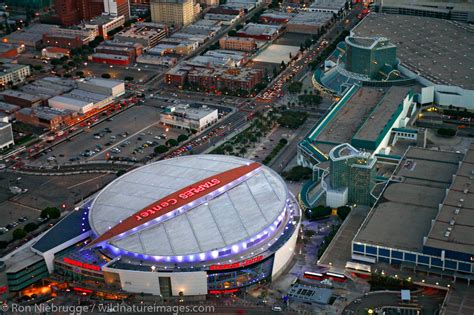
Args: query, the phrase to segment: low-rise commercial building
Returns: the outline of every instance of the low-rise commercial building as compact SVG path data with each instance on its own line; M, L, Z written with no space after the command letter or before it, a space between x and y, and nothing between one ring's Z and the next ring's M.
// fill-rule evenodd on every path
M23 107L32 107L40 105L42 103L42 99L40 97L31 94L18 91L11 90L8 90L0 92L0 96L5 102Z
M331 20L334 14L325 12L301 12L289 20L287 24L287 32L301 33L306 34L316 34L320 31L322 27L327 25Z
M125 92L125 85L122 81L107 79L92 78L88 79L80 79L76 82L79 89L91 92L98 93L106 95L110 95L116 97L123 95Z
M219 45L221 49L242 51L251 52L253 51L258 47L254 38L234 37L230 37L226 35L226 36L223 37L219 39Z
M48 128L51 130L55 130L61 127L65 120L74 116L76 114L73 112L68 110L64 110L47 107L40 106L33 108L23 108L15 112L15 117L17 121L35 126L44 128Z
M86 28L90 28L97 27L99 35L106 39L108 38L108 33L116 29L124 26L125 21L125 17L122 15L116 16L103 14L84 23Z
M112 102L114 98L125 93L124 83L120 81L101 79L92 79L86 80L82 79L77 81L78 89L73 90L68 93L50 98L48 101L49 106L53 108L69 110L80 113L85 113L93 109L99 109Z
M210 108L206 106L198 107L192 107L188 105L175 105L166 107L164 111L160 115L160 122L164 125L182 129L193 130L201 131L202 130L214 123L218 121L218 110L214 108Z
M68 49L78 48L88 44L89 42L88 38L78 35L56 34L43 34L43 42L48 46L57 47L61 48Z
M131 56L127 56L112 54L98 53L94 53L91 57L91 61L97 63L102 63L112 65L126 66L130 64L133 60L129 57Z
M0 66L0 86L14 86L19 84L25 81L27 77L31 75L31 70L29 65L23 65L7 63Z
M1 41L4 43L15 44L13 45L27 47L37 49L41 47L43 38L43 34L48 33L59 27L55 25L44 24L38 23L32 23L29 27L16 31L6 36L2 37Z
M215 91L241 93L243 94L252 92L256 85L262 82L264 72L258 69L240 68L217 68L195 68L187 73L187 78L190 85L204 90Z
M0 44L0 58L7 58L12 59L25 50L25 46L11 44L7 44L2 42Z
M69 57L70 55L70 50L68 49L57 47L45 47L47 48L43 48L41 52L42 53L42 57L48 59L54 59L54 58L58 59L64 57L64 56Z
M51 29L50 31L43 34L43 44L48 46L57 47L68 49L77 48L87 44L92 41L95 37L99 35L98 27L95 25L88 25L83 27L65 28L59 28L59 27Z
M245 13L243 8L239 8L231 7L224 5L220 5L220 6L212 8L208 11L209 13L223 15L228 15L241 17L244 16Z
M0 123L0 150L2 150L10 147L14 145L14 143L12 127L11 123L10 123L2 121Z
M344 11L347 5L349 5L350 0L316 0L308 7L308 11L315 12L323 12L334 13L336 14Z
M109 64L126 65L131 62L135 60L137 56L141 55L143 50L143 46L138 43L128 42L106 41L105 43L100 45L95 48L95 54L92 55L92 62L104 62ZM114 58L114 56L119 56L119 58ZM126 62L121 62L123 60Z
M257 24L253 23L247 23L242 29L238 30L236 35L240 37L246 37L253 38L259 40L272 40L279 36L282 29L282 27L278 25Z
M204 17L204 19L209 20L222 22L221 23L224 25L230 25L236 22L240 16L238 15L223 14L215 13L206 13Z
M15 118L15 112L21 109L21 107L3 102L0 102L0 113L4 114L7 118L8 116L9 121Z
M123 30L115 35L114 38L115 40L123 42L130 42L142 44L144 48L149 48L154 47L157 43L168 35L168 28L166 25L157 23L135 23L131 28Z
M71 91L74 87L74 80L70 79L55 77L44 77L46 78L39 79L21 87L20 89L21 91L29 94L34 95L42 99L44 104L49 98Z
M137 63L149 64L163 66L170 67L176 65L177 61L177 58L173 57L165 56L159 56L147 54L146 54L139 56L136 60Z
M282 24L286 23L296 15L293 13L282 12L276 11L267 11L260 15L259 20L259 22L269 24Z

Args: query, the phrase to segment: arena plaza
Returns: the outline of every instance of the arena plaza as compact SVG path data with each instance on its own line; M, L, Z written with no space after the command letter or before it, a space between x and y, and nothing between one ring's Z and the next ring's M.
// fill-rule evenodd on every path
M67 276L80 273L80 279L102 281L107 288L115 288L121 292L144 293L165 297L182 296L204 297L208 294L222 294L236 292L240 289L259 282L271 281L280 275L292 259L300 227L300 210L294 196L288 190L285 183L277 173L264 165L238 157L217 155L196 155L164 160L135 169L116 179L86 203L60 222L33 245L33 251L43 256L49 271ZM62 242L51 241L52 237L64 238ZM71 224L74 219L77 224Z

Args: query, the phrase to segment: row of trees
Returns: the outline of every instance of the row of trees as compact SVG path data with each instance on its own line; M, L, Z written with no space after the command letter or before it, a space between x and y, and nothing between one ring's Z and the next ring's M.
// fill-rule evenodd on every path
M189 138L188 135L184 134L182 134L178 136L177 139L168 139L165 144L166 145L160 145L156 147L155 146L154 152L157 154L161 154L166 152L173 147L177 146L180 143L185 141Z
M32 222L28 222L23 228L18 228L14 230L13 230L12 234L13 240L19 240L24 238L30 233L34 231L39 227L37 223ZM60 211L58 208L54 207L47 207L41 211L40 217L42 218L49 219L58 219L60 216ZM8 246L9 242L4 241L0 241L0 249L4 249Z
M286 127L292 129L296 129L303 125L306 120L308 116L308 114L304 112L300 112L287 110L287 111L282 112L280 117L279 117L277 121L281 126Z
M279 140L279 142L273 149L270 154L269 153L263 161L263 164L267 165L283 148L288 142L288 140L283 138Z

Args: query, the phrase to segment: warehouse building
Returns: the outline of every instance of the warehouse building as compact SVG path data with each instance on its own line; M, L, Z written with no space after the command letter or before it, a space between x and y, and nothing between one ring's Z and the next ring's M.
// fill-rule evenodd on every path
M43 100L39 97L31 94L18 91L10 90L7 90L0 92L0 96L5 102L23 107L32 107L36 106L41 105L42 101Z
M77 89L74 89L68 93L53 97L48 100L48 103L50 107L58 109L69 110L83 114L93 109L99 109L112 102L117 97L125 93L125 87L123 82L114 80L93 78L91 79L81 79L77 81Z

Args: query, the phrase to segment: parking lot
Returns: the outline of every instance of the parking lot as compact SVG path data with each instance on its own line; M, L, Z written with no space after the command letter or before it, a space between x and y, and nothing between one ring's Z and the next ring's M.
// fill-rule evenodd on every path
M131 155L133 149L143 145L150 141L156 141L156 137L166 133L168 139L175 138L184 131L169 128L168 133L165 128L159 125L159 121L160 109L149 106L135 106L98 124L86 129L81 133L73 137L71 141L65 141L58 145L35 161L31 163L38 166L51 166L71 162L77 162L91 160L102 160L106 158L107 152L113 156L125 156L129 154L138 160L151 152L152 148L148 150ZM121 152L114 153L109 150L117 147ZM158 143L163 144L164 140Z
M10 224L15 226L13 227L9 226L9 231L5 233L0 232L0 240L11 240L11 231L17 228L21 227L30 222L41 223L38 220L42 209L46 207L57 207L62 209L61 205L65 205L67 210L71 210L74 204L98 190L115 178L116 174L83 174L68 176L42 176L18 174L7 172L0 172L0 187L2 187L0 198L0 227L5 227ZM10 192L8 186L16 186L27 191L24 193L15 195ZM24 221L19 219L26 216L27 217Z

